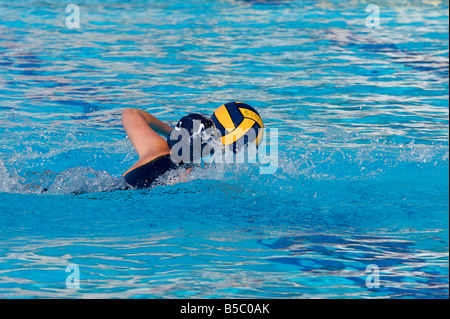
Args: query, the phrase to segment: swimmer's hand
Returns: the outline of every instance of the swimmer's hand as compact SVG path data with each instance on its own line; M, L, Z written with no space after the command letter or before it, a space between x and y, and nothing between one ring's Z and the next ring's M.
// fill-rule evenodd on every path
M195 167L190 167L188 168L184 171L184 172L180 174L180 177L179 182L181 182L185 183L189 181L189 178L188 177L190 173L191 173L194 168Z
M180 169L181 170L171 171L174 173L169 173L169 177L165 180L164 184L169 185L174 185L178 183L186 183L192 180L189 177L189 175L194 168L195 167L190 167L183 171Z

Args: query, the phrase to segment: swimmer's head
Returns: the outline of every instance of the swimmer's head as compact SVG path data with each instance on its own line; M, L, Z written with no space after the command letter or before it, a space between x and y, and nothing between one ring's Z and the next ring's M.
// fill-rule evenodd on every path
M214 139L216 135L216 132L214 124L210 118L200 114L190 114L180 119L175 127L169 134L167 141L168 145L171 150L171 157L174 162L179 163L190 163L198 161L202 156L204 147Z

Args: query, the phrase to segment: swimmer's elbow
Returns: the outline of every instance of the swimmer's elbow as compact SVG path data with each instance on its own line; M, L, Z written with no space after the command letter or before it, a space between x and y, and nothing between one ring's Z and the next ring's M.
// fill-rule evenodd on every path
M122 112L122 116L126 116L130 114L136 113L140 110L136 109L130 108L125 108Z
M145 119L151 115L147 112L139 109L133 108L124 108L122 112L122 118L127 117L133 117L137 115L144 118Z

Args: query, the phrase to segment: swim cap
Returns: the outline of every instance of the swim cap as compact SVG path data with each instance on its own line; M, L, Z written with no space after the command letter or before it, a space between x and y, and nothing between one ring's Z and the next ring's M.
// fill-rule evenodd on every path
M180 119L176 126L169 134L167 141L168 145L171 150L171 159L176 163L181 163L197 162L202 156L202 152L205 146L215 138L215 127L210 118L200 114L190 114Z

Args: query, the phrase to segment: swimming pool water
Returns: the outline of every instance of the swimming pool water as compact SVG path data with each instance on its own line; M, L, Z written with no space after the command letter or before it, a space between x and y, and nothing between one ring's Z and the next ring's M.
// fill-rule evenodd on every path
M380 17L379 29L366 27L368 1L235 1L231 0L137 1L128 4L117 1L79 0L80 29L66 27L66 2L19 0L0 4L0 298L448 298L448 176L448 1L377 1ZM124 191L121 175L138 159L121 126L120 113L124 107L141 108L170 123L191 112L210 114L222 103L235 100L248 103L258 109L268 129L278 129L278 168L275 174L259 175L260 164L219 164L195 169L187 182L159 186L149 190ZM79 268L79 288L67 284L69 264ZM367 281L371 264L379 268L379 287L368 287Z

